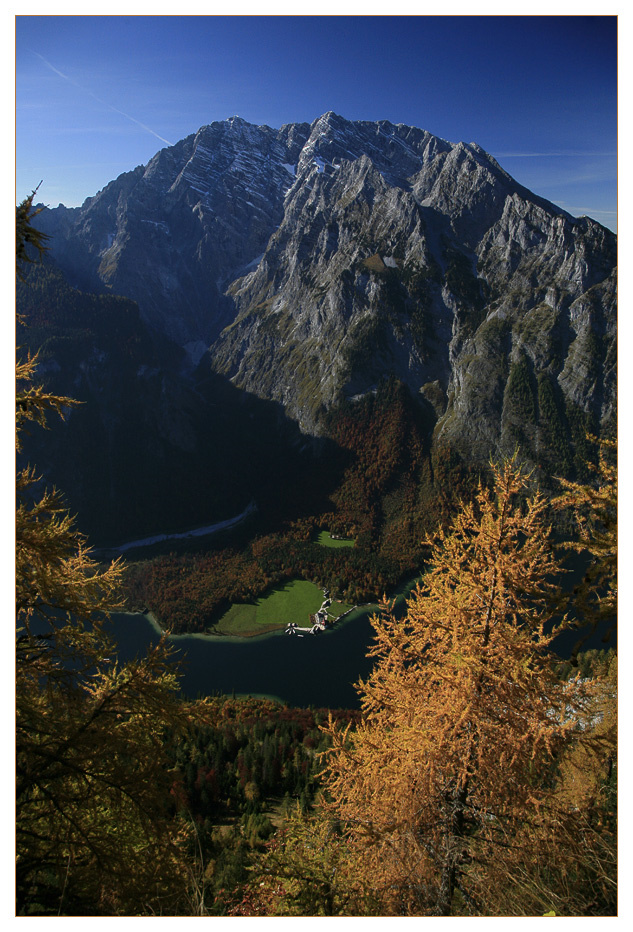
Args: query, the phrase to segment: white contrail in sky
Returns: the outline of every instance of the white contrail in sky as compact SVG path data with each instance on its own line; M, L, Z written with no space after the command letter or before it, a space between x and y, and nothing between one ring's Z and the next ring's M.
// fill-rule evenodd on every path
M40 53L30 50L35 55L42 60L42 62L56 74L90 96L102 105L115 112L121 115L169 146L173 145L170 141L161 136L149 127L130 115L108 103L100 98L92 92L79 84L74 80L56 68L46 59Z

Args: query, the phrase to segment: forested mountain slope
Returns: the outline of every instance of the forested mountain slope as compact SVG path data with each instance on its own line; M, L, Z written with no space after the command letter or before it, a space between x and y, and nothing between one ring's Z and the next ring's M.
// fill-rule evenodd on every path
M21 288L18 298L27 326L18 336L31 346L47 345L41 374L59 389L85 398L94 441L88 455L73 428L85 414L72 414L51 465L50 477L69 490L80 513L90 506L80 490L98 487L101 500L128 503L104 525L90 525L103 541L184 527L237 515L253 500L274 499L276 478L304 476L303 499L327 477L330 491L341 479L317 438L341 437L339 414L350 423L346 405L376 391L380 383L395 377L418 403L426 455L448 450L468 465L511 454L518 444L524 461L539 468L539 478L579 475L587 456L586 433L614 433L616 397L616 238L590 218L576 219L519 185L479 145L448 142L418 128L387 122L351 122L329 111L311 124L290 124L276 130L234 118L207 126L113 181L79 208L56 207L38 215L52 265L39 292ZM38 304L45 289L54 320ZM150 516L151 501L163 502ZM283 481L284 496L294 483Z

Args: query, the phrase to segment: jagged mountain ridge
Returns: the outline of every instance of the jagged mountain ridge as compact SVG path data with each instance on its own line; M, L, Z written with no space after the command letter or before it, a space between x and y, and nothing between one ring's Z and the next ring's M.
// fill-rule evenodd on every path
M237 117L222 123L212 123L173 146L159 151L149 163L119 177L78 208L58 207L42 215L42 229L52 235L51 254L73 284L94 291L106 289L136 300L146 321L184 345L202 340L209 343L221 323L230 321L232 303L224 297L222 284L235 278L263 249L282 218L284 192L293 180L291 170L307 134L308 127L285 127L280 130L252 126Z
M144 320L187 348L194 363L206 348L205 363L243 390L280 403L307 433L319 433L325 411L339 399L372 391L381 377L394 373L435 413L435 438L478 460L513 448L518 439L534 459L548 440L539 416L547 398L568 436L568 407L601 425L613 417L615 400L615 235L588 218L576 219L522 187L476 144L452 144L420 129L387 122L350 122L329 111L312 124L289 124L276 131L235 118L205 127L176 145L160 151L148 164L118 178L78 209L57 208L41 215L54 259L74 283L93 290L106 288L137 300Z

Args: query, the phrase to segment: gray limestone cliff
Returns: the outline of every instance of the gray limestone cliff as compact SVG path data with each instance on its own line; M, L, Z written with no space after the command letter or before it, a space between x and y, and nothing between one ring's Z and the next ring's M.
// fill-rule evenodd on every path
M436 440L480 461L521 443L535 461L577 431L606 424L614 417L616 392L616 237L590 218L576 219L522 187L476 144L450 143L417 128L387 122L350 122L330 111L311 124L291 124L276 130L235 119L209 125L157 155L148 164L118 178L78 209L57 208L41 214L43 230L51 234L51 255L73 284L92 291L109 291L135 300L146 323L186 348L194 366L200 359L238 388L281 405L307 434L321 433L324 413L337 401L373 391L381 378L394 373L433 412Z

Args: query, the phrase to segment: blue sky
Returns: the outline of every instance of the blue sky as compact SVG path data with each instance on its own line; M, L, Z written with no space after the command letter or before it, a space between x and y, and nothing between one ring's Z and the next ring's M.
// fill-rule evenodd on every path
M616 17L583 16L339 16L210 16L16 16L16 195L19 200L42 180L39 198L50 205L76 206L122 172L146 163L157 150L196 131L202 125L236 114L251 122L273 126L314 119L329 109L349 119L383 119L415 125L451 141L476 141L521 183L576 215L586 214L615 230L616 219L617 90Z

